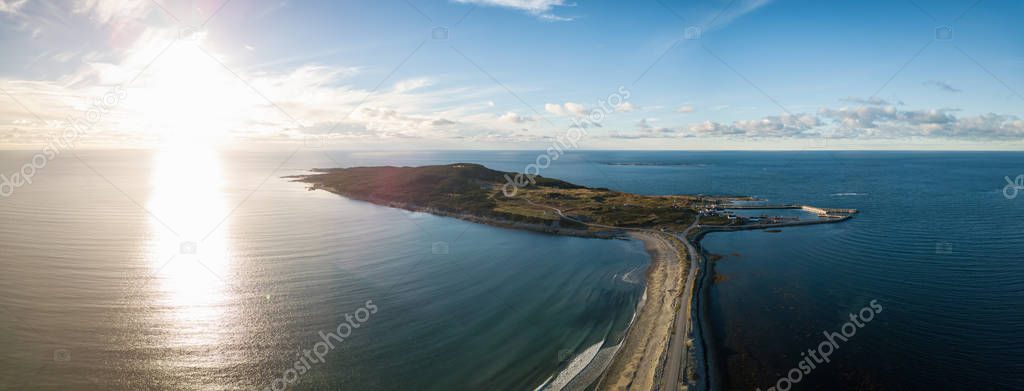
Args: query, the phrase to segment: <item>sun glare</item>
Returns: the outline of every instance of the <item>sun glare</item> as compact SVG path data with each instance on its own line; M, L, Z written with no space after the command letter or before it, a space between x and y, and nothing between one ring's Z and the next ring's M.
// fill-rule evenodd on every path
M223 219L229 215L223 191L224 181L216 151L207 145L181 149L169 148L156 152L153 176L153 192L147 206L152 214L151 223L152 235L150 262L153 271L160 279L161 302L172 310L163 313L168 324L174 325L174 337L185 344L211 343L223 321L223 309L229 287L233 279L231 271L231 250L226 232L229 228Z
M159 273L168 305L176 310L167 313L169 322L176 324L181 328L180 338L193 343L204 334L203 327L214 327L221 322L220 308L230 279L230 252L225 233L224 218L228 215L223 192L224 179L221 175L217 146L227 141L229 134L241 124L246 105L251 104L250 95L241 81L209 54L209 49L203 47L201 40L179 40L167 49L146 71L139 87L131 89L128 101L134 103L133 112L140 117L141 130L158 139L159 147L155 156L153 177L153 192L146 208L152 212L153 239L151 259L155 272ZM167 254L177 254L171 262L167 262Z
M212 56L212 52L199 40L182 40L175 43L162 55L158 58L146 72L141 87L132 90L128 102L134 102L133 110L143 131L157 137L161 145L174 148L191 145L214 145L226 143L230 131L235 130L243 123L246 108L252 104L252 93L246 89L245 84L228 69Z

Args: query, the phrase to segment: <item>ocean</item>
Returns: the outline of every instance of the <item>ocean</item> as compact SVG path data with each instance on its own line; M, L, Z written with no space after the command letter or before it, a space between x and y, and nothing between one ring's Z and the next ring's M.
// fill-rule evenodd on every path
M418 390L534 389L590 345L618 342L642 294L647 256L637 242L563 237L504 229L352 201L326 192L314 192L281 176L300 174L317 166L390 164L420 165L452 160L439 155L341 154L301 151L276 170L288 153L257 153L92 151L58 157L9 197L0 200L0 347L0 390L80 390L139 389L168 390L265 390L280 378L276 389ZM24 152L3 152L0 172L11 172L32 157ZM343 341L328 336L332 349L316 348L328 333L349 333Z
M389 390L519 390L537 387L594 344L618 342L640 298L647 258L639 242L573 238L510 230L376 206L315 190L281 177L319 167L480 163L499 170L522 171L538 152L502 151L355 152L303 149L298 152L136 151L82 151L57 157L0 205L0 389L263 389L287 382L297 389ZM1022 262L1024 199L1007 199L1004 178L1024 174L1023 153L899 152L636 152L572 151L540 173L585 185L645 194L724 194L757 196L773 202L860 209L855 219L838 224L707 235L703 249L720 256L702 308L711 326L706 335L724 389L767 389L801 360L801 356L873 300L885 308L792 389L1021 389L1024 379L1024 266ZM29 152L0 152L0 173L10 173L32 158ZM343 323L349 335L316 360L320 342Z

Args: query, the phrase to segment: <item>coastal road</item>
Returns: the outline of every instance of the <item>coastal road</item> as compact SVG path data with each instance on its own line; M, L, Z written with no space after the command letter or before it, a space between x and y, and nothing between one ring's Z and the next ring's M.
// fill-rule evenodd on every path
M691 314L692 292L698 269L699 255L696 249L686 237L694 228L698 227L699 219L699 214L693 222L682 234L677 236L685 245L689 260L689 272L680 297L681 301L674 322L674 333L670 339L664 371L662 376L660 390L669 390L673 391L680 390L685 382L683 378L689 355L689 348L686 343L691 329Z
M661 376L659 390L667 390L676 391L681 390L685 383L683 378L684 370L688 363L689 354L689 348L686 343L691 329L691 312L692 294L697 274L700 257L695 247L686 237L692 230L699 227L699 214L690 226L680 234L675 235L686 247L689 260L689 270L685 282L679 295L680 304L673 321L673 334L669 339L669 343L665 365ZM568 217L559 208L537 204L527 199L528 204L549 209L557 213L560 217L594 227L641 231L650 232L662 240L666 240L663 232L647 229L617 227L585 222ZM671 244L668 248L676 248Z

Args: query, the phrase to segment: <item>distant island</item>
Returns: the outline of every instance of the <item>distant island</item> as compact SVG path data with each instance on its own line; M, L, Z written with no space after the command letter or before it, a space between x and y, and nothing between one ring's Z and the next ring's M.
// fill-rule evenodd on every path
M714 377L706 372L710 366L697 364L694 355L694 344L700 344L700 336L691 337L693 295L708 273L698 279L699 271L706 268L707 261L694 246L706 232L766 228L835 222L849 218L857 211L796 205L764 205L749 197L690 195L646 196L583 186L555 179L494 170L478 164L457 163L419 167L395 167L391 166L314 169L311 174L288 177L309 185L309 190L324 190L350 198L385 206L452 217L485 224L554 234L603 238L629 238L643 241L652 261L647 271L646 290L623 340L617 345L586 354L584 362L575 362L557 376L553 376L538 389L587 388L599 389L680 390ZM741 217L730 211L751 209L801 209L817 214L817 220L797 220L793 217L771 216Z
M701 163L673 162L650 162L646 161L642 162L631 162L627 161L625 162L599 162L600 164L612 166L663 166L667 167L672 166L704 167L708 165Z

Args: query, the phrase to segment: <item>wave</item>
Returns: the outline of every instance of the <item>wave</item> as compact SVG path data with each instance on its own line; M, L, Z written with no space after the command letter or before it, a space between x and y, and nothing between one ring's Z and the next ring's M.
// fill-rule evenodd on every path
M589 366L589 365L597 355L604 343L603 340L589 347L570 361L566 368L561 371L552 381L546 382L539 387L535 391L543 390L560 391Z
M830 195L834 197L855 196L865 196L869 194L865 193L847 192L845 193L834 193Z
M637 267L633 269L622 275L621 280L624 282L631 284L639 284L643 282L642 278L638 276L635 272L643 268L641 267Z
M601 348L605 340L595 344L586 349L580 354L574 357L568 366L556 375L550 376L538 387L534 391L562 390L567 389L571 391L585 389L595 382L608 368L618 351L622 346L640 311L644 307L647 297L647 291L646 286L620 341L615 345Z

